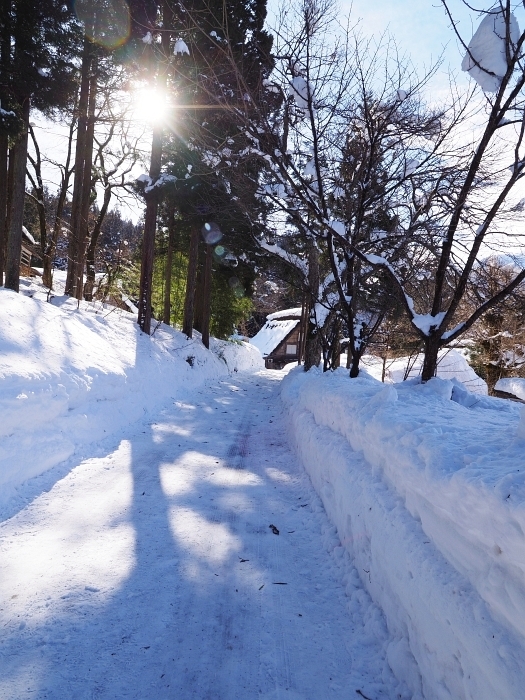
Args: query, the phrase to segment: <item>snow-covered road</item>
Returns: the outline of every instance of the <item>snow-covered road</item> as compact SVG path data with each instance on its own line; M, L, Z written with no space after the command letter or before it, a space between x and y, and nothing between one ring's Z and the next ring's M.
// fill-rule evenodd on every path
M263 372L216 383L164 411L154 423L136 424L107 446L106 455L88 458L65 475L57 469L45 478L53 486L0 526L0 699L169 699L227 700L274 699L308 700L406 697L386 664L384 650L388 638L383 617L365 593L306 476L287 444L278 393L280 372Z

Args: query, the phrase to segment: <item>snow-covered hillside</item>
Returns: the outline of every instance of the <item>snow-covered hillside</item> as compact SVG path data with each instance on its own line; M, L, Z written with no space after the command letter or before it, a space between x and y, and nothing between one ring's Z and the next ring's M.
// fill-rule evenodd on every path
M405 680L417 698L429 700L514 700L525 697L525 481L524 441L520 436L520 406L512 402L468 393L460 382L434 379L424 385L411 381L388 386L363 373L351 382L343 370L325 374L293 370L283 382L283 398L290 416L292 438L345 548L349 551L372 598L383 608L394 639L387 656L397 676Z
M191 341L180 332L161 324L151 338L140 332L134 315L97 303L89 304L61 296L51 297L51 304L38 283L22 280L21 294L0 289L0 496L0 505L15 494L18 485L77 454L81 458L84 446L94 444L137 420L155 412L167 401L177 397L213 378L224 377L233 372L263 367L262 359L257 349L246 343L234 343L212 340L211 353L205 349L198 336Z

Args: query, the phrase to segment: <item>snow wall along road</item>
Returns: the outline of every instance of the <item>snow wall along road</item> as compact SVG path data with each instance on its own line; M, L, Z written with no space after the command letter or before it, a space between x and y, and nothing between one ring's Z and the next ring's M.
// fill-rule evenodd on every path
M338 533L342 545L351 553L367 591L383 610L393 639L388 648L388 660L396 675L410 687L416 700L523 700L525 696L525 497L524 440L517 438L520 406L503 400L471 395L458 383L435 379L424 385L407 382L395 386L382 384L364 373L351 381L344 370L323 374L315 370L305 373L298 367L283 380L282 398L289 416L292 441Z

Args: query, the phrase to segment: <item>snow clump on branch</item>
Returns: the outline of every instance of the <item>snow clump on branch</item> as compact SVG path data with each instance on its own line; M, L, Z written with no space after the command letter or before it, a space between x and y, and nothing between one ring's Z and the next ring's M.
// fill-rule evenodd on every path
M461 67L487 92L497 92L508 67L506 55L506 19L502 11L490 11L481 22L469 44L467 53L463 59ZM511 13L509 19L510 49L511 53L520 36L519 26L515 16Z
M181 54L179 55L185 54L190 55L190 52L188 46L183 39L179 38L175 41L173 53L174 51L174 55L176 55Z
M288 93L294 100L299 109L306 110L308 106L309 95L311 95L311 89L306 79L300 75L296 75L293 79L289 87Z

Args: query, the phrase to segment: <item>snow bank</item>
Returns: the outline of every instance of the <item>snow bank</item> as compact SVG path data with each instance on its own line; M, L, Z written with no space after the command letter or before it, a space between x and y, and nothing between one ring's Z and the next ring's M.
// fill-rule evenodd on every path
M253 372L264 368L264 362L259 349L249 342L237 340L226 341L210 338L210 348L214 354L225 362L230 372Z
M476 374L462 354L456 350L450 349L442 349L438 356L437 377L444 379L451 380L455 379L465 386L472 394L488 395L488 388L486 382ZM405 381L405 375L409 378L415 378L421 375L423 360L423 356L421 355L414 359L406 357L387 362L385 377L385 383L398 383ZM377 379L381 379L382 362L380 358L369 355L365 355L362 360L363 366Z
M0 503L6 502L23 482L62 462L88 445L99 441L159 408L162 404L210 380L263 365L261 356L248 343L230 343L212 340L212 352L207 351L198 339L189 340L181 333L164 325L159 326L151 338L141 333L132 315L111 307L77 302L65 297L55 297L50 304L34 283L21 281L22 294L0 289Z
M408 684L416 698L431 700L515 700L523 696L525 685L525 487L524 442L516 437L520 407L507 401L471 395L458 383L435 379L424 385L407 382L395 386L382 384L365 374L349 381L344 370L324 374L294 370L283 381L282 398L289 414L292 438L342 542L352 556L370 594L383 609L395 641L390 645L388 659L397 676Z
M521 400L525 400L525 379L521 378L502 378L497 381L495 386L495 390L505 392L513 395Z

